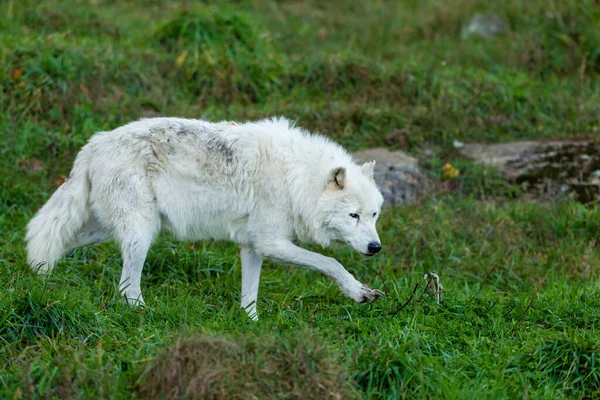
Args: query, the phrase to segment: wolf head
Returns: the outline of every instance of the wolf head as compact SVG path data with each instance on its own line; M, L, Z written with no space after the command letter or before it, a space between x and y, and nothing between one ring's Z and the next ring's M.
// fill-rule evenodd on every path
M359 167L355 165L334 168L329 171L325 185L325 190L318 203L317 215L320 215L321 233L325 236L323 242L327 243L334 242L342 242L348 244L361 254L368 256L373 256L381 250L381 244L376 229L376 222L380 214L383 198L375 183L373 176L375 161L371 161Z

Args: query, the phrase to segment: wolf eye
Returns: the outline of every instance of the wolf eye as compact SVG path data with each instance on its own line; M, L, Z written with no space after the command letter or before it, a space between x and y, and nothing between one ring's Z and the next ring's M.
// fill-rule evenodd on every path
M373 218L376 217L377 213L375 213L377 212L373 213Z
M349 215L353 218L358 219L361 217L357 214L355 213L350 213Z

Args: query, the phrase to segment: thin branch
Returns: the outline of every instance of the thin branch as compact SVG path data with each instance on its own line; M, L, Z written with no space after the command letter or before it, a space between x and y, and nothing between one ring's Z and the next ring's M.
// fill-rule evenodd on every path
M512 306L509 310L509 311L502 315L502 318L506 318L516 307L517 306Z
M419 285L418 281L415 285L411 295L410 296L407 301L396 310L391 316L394 317L411 302Z
M492 292L491 294L496 295L500 294L505 296L504 297L498 298L496 299L488 309L486 312L489 312L495 305L504 301L507 297L508 296L510 296L510 293L506 292Z
M469 301L469 303L472 302L478 292L480 292L485 284L488 280L492 273L497 267L502 260L503 260L505 255L509 252L510 248L509 247L502 255L498 260L492 267L488 272L484 280L480 285L477 292L473 294L472 298Z
M526 314L529 310L534 300L537 296L538 292L540 288L547 278L548 275L545 275L540 281L536 287L534 293L531 298L517 325L513 328L513 331L520 326L525 317Z
M320 312L325 312L329 317L330 315L329 311L323 308L317 308L313 313L312 315L313 319L313 323L317 322L316 321L316 315Z
M443 289L438 291L430 293L425 299L420 302L421 305L431 297L434 295L436 295L442 293L448 293L449 291L450 290L445 290Z
M487 313L489 313L494 306L498 303L500 299L498 299L500 298L496 299L488 309L486 312Z

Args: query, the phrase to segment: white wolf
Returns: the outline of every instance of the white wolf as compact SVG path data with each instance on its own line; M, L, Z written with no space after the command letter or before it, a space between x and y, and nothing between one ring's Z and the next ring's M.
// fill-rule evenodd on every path
M343 148L324 137L307 133L283 118L238 124L225 122L213 123L200 120L173 118L151 118L133 122L112 131L96 133L78 154L68 180L58 189L27 226L28 261L32 268L42 273L49 273L58 259L68 250L113 238L121 244L123 267L119 288L128 302L144 305L140 285L143 264L151 244L161 231L167 231L180 240L197 240L209 238L233 241L241 247L242 290L241 306L256 320L256 304L262 260L267 259L309 268L324 273L335 281L346 296L359 303L374 301L384 293L359 283L337 260L298 247L295 242L311 242L326 246L336 242L345 242L364 255L373 256L382 249L375 225L384 199L373 181L374 161L358 167Z

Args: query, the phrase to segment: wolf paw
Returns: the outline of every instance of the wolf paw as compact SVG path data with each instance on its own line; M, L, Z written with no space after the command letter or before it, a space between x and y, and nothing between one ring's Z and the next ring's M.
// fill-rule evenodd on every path
M122 299L124 303L130 306L137 308L145 308L145 303L141 295L137 297L129 297L123 296Z
M367 287L367 286L363 285L360 292L361 295L357 302L358 303L371 303L381 297L385 297L385 293L380 290Z
M30 266L32 271L40 276L45 277L49 276L52 270L52 268L46 263L38 263L37 265L35 264L31 264Z

